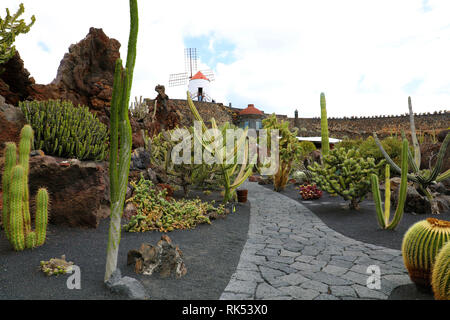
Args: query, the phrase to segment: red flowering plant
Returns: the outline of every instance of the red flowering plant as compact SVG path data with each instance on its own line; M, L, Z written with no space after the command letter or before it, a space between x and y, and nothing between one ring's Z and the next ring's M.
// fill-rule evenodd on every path
M322 190L321 190L314 184L303 184L298 188L299 190L299 192L303 200L310 200L317 199L321 198L322 194Z

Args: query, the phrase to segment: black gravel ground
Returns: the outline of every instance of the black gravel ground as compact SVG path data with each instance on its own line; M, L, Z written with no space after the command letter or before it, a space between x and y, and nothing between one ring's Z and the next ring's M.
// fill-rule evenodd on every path
M420 215L409 213L404 213L403 218L395 230L384 230L380 228L377 222L375 205L373 200L364 200L360 205L360 210L350 210L347 202L340 197L332 197L327 193L323 191L323 195L320 199L314 200L304 201L301 197L293 184L289 184L281 194L298 201L304 205L323 221L330 228L350 238L372 244L400 250L402 242L403 236L410 226L419 221L427 218L432 217L444 220L450 220L450 212L444 212L439 215ZM265 187L273 189L273 185L265 185ZM391 208L391 214L392 216L396 208Z
M125 297L109 293L103 283L105 269L106 251L109 219L104 219L97 229L79 229L49 225L46 243L41 247L14 253L2 230L0 234L0 299L68 299L73 300L84 299L125 299ZM223 218L213 220L211 225L203 224L192 230L178 230L168 233L173 242L179 246L183 253L184 260L188 271L186 275L180 279L170 278L162 279L159 275L145 276L135 274L132 266L126 266L127 252L132 249L138 249L143 241L154 245L161 237L162 233L157 232L135 233L122 232L118 264L123 276L131 276L142 282L152 300L201 300L218 299L235 271L244 245L246 241L249 223L250 203L237 205L235 212ZM40 261L63 255L64 253L68 261L72 261L81 269L81 290L68 290L66 284L69 275L46 277L39 269ZM214 199L221 201L218 192L206 197L200 192L192 191L190 197L200 196L200 198L209 200Z

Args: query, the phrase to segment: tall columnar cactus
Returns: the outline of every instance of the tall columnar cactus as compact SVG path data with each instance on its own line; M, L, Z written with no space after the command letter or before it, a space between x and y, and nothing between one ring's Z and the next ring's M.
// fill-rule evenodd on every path
M432 287L434 294L435 300L450 300L450 240L442 247L437 256L433 267L432 276Z
M385 169L385 203L384 201L385 210L383 214L378 178L377 175L373 174L371 176L372 191L376 207L377 219L380 226L384 229L395 229L401 220L403 215L406 197L408 164L407 158L408 146L408 141L404 138L402 148L401 167L402 171L401 176L401 181L399 189L399 199L393 220L390 222L390 198L391 194L390 189L390 168L389 164L386 164Z
M293 165L300 160L301 157L304 150L297 138L297 132L289 130L289 123L286 121L279 121L274 113L271 116L263 120L264 129L271 130L279 130L279 164L278 169L273 176L273 180L274 190L278 192L284 190L287 184Z
M330 149L329 148L329 138L328 125L327 116L326 103L325 94L321 93L320 99L321 113L321 141L322 147L321 152L323 156L329 155L328 154Z
M450 222L433 218L430 218L416 223L408 229L404 236L402 244L402 253L405 266L407 269L411 280L419 286L429 288L430 286L432 267L439 251L446 242L450 240Z
M34 232L31 227L31 220L29 210L28 177L29 166L28 162L33 136L32 127L26 124L21 132L21 137L19 147L19 160L17 165L17 149L15 144L10 142L6 144L5 163L5 170L2 178L3 188L3 205L2 218L6 236L16 251L21 251L27 248L32 248L43 245L45 241L48 216L48 206L49 202L47 189L43 188L39 189L36 199L36 213L35 220L36 227Z
M418 186L418 190L429 200L432 205L432 213L439 214L439 210L437 204L433 202L433 196L428 187L432 184L450 178L450 169L441 174L441 172L447 148L450 141L450 134L447 134L440 148L434 168L429 172L420 170L420 147L417 140L414 121L414 116L411 103L411 99L409 96L408 100L410 117L410 125L411 133L414 149L414 158L408 149L408 160L413 172L407 175L408 181L412 181ZM390 165L397 173L401 173L401 168L391 159L390 155L386 152L378 138L376 133L373 133L374 138L377 145L385 158Z
M120 241L121 229L121 218L123 214L123 209L128 181L131 155L132 139L131 125L128 116L128 109L132 84L134 67L136 58L136 49L138 30L138 11L137 0L130 0L130 31L128 45L127 60L125 69L122 68L122 59L117 59L115 69L112 99L111 104L110 129L110 156L109 161L111 210L109 236L107 252L106 268L104 281L108 280L117 267L117 259ZM118 143L120 137L120 151Z

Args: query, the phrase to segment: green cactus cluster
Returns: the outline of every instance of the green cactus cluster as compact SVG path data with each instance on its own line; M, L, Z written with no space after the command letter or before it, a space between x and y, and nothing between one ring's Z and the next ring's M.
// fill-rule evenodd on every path
M372 192L376 207L377 219L380 226L384 229L395 229L400 222L402 218L404 210L404 206L406 198L407 186L408 160L407 162L408 142L405 138L402 145L401 180L399 191L399 199L393 220L390 222L390 198L391 194L390 185L390 168L389 164L386 164L385 169L385 200L384 205L385 209L383 213L378 179L377 175L373 174L371 176Z
M316 162L307 168L311 171L312 179L323 191L327 191L331 195L339 195L347 201L350 201L350 209L358 209L360 203L371 189L371 182L370 178L372 174L378 174L381 167L385 164L384 160L376 164L374 158L363 158L358 151L354 149L346 150L343 148L337 148L330 151L328 155L323 156L321 165Z
M17 12L12 16L8 8L5 9L7 14L4 19L0 17L0 64L6 63L10 59L15 55L16 49L13 44L17 35L22 34L28 33L31 27L36 21L34 14L31 18L31 22L27 25L23 19L18 19L25 11L24 5L21 3Z
M211 150L211 145L217 142L211 142L215 139L207 132L207 127L191 99L189 91L187 93L187 97L188 105L194 117L194 119L201 122L202 129L205 139L194 131L195 139L201 143L204 149L208 150L213 157L219 157L219 163L217 163L219 173L222 179L224 190L224 197L223 202L224 204L236 197L236 191L239 186L243 184L252 173L254 165L256 161L256 154L253 159L249 159L248 141L247 140L248 128L243 130L242 134L237 140L234 148L229 153L226 147L226 139L222 139L222 145L219 145L216 150ZM233 127L227 122L223 124L219 129L214 118L210 119L212 129L220 131L222 137L226 137L227 130ZM237 159L237 155L242 146L244 150L244 157L241 165ZM240 166L240 170L236 170Z
M441 249L436 257L432 273L432 279L431 281L435 299L438 300L450 300L450 240Z
M25 101L19 103L27 121L32 127L35 133L35 140L34 149L42 150L47 154L68 158L76 158L80 160L93 160L100 161L105 159L107 153L108 143L108 128L98 120L95 115L90 112L88 108L84 106L74 107L71 101L49 100L47 101Z
M420 221L411 226L405 234L402 243L402 253L405 266L408 271L411 280L420 287L427 288L431 288L431 277L436 257L440 250L450 239L450 222L433 218Z
M412 154L410 150L408 153L408 158L409 164L413 171L407 175L407 180L413 182L417 187L418 191L428 199L432 205L432 214L439 214L439 209L437 205L434 201L433 195L428 187L433 184L450 178L450 169L442 173L441 172L443 165L447 147L450 142L450 135L448 132L440 148L434 168L427 170L420 170L421 157L420 148L417 137L414 120L414 114L412 108L411 98L408 96L408 101L410 120L411 138L413 142L414 156ZM401 173L401 168L394 162L389 154L385 149L375 133L373 133L374 138L377 145L385 158L391 166L397 173ZM401 133L405 138L405 132Z
M46 188L39 188L36 198L35 232L31 228L31 219L29 209L29 200L28 181L29 163L28 165L31 144L33 139L33 132L31 126L25 125L21 132L21 136L19 146L19 158L17 162L17 148L15 143L9 142L6 144L4 173L2 177L3 199L2 219L7 239L8 239L16 251L21 251L27 248L32 248L43 245L45 241L48 216L49 197Z

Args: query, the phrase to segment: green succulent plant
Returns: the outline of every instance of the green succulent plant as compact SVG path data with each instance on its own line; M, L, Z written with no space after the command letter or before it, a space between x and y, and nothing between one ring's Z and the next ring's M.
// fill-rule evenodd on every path
M8 239L16 251L21 251L27 248L32 248L43 245L45 241L48 216L49 199L47 190L44 188L39 188L36 198L36 203L35 232L31 228L31 219L29 209L29 196L28 185L29 159L30 149L33 138L33 132L31 126L25 125L21 132L19 147L19 159L17 165L17 149L15 143L10 142L6 144L4 173L2 177L3 191L3 200L2 219L7 239Z
M38 149L43 150L46 154L68 158L76 158L80 160L104 160L106 156L108 145L108 128L103 124L89 111L88 107L74 107L71 101L49 100L47 101L28 101L20 102L19 105L24 114L28 124L30 124L34 131L34 149Z
M22 34L28 33L30 29L36 20L34 14L31 18L31 22L27 25L23 19L18 19L25 11L24 5L21 3L17 12L13 15L11 15L9 10L10 9L6 8L7 15L4 19L0 17L0 64L6 63L10 59L15 55L16 49L13 44L17 35Z
M428 219L420 221L411 226L405 234L402 243L402 253L405 266L408 271L411 280L420 287L431 288L431 276L433 264L438 253L445 243L450 240L450 222L433 218Z
M312 175L312 179L323 191L327 191L331 195L340 195L345 201L350 201L349 205L351 209L358 209L360 203L371 189L371 174L377 175L385 162L381 161L376 165L373 158L365 158L361 157L358 151L354 149L346 150L343 148L335 148L322 158L322 164L315 163L308 167Z
M436 300L450 300L450 241L447 242L442 248L439 252L437 256L433 267L432 276L432 289Z
M408 163L407 159L408 145L408 141L404 138L402 152L402 161L401 166L402 170L401 177L401 181L399 189L399 199L393 220L390 222L390 198L391 194L390 185L390 166L386 163L385 170L385 201L384 203L385 209L383 213L378 179L377 175L373 174L371 176L372 192L376 207L377 219L380 226L384 229L395 229L402 219L406 197L407 187L407 181Z

